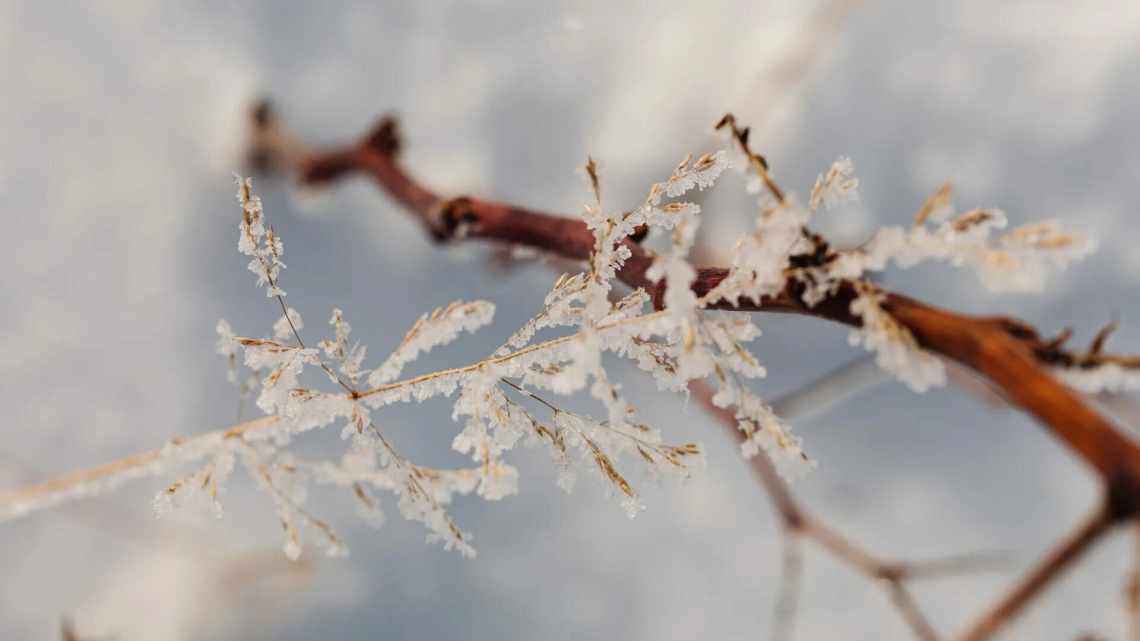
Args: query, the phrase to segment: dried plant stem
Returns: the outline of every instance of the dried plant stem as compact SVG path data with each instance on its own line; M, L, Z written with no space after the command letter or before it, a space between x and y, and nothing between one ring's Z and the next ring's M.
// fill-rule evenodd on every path
M188 463L196 457L183 454L196 451L199 445L220 439L240 438L244 440L277 425L279 417L267 416L219 430L207 432L183 439L174 439L165 447L138 454L107 464L82 470L60 477L0 494L0 521L22 515L30 504L56 503L83 496L92 491L92 487L105 483L114 483L151 476L161 472L160 463L172 458ZM358 390L338 379L345 391L344 398L355 401L374 395L408 388L438 379L473 372L491 365L506 363L539 351L552 349L578 338L576 333L541 343L537 343L507 354L493 357L464 366L438 371L385 384L366 390ZM652 321L662 316L664 311L596 325L593 331L604 332L618 328ZM377 435L385 447L400 460L377 430ZM322 368L329 372L328 366L322 362Z
M180 449L191 449L198 444L221 438L243 438L247 434L265 430L277 424L278 416L266 416L261 418L238 424L224 430L211 431L186 439L175 439L167 446L126 457L110 463L85 469L9 492L0 494L0 521L20 516L29 504L52 504L83 496L101 484L123 482L160 473L160 464Z

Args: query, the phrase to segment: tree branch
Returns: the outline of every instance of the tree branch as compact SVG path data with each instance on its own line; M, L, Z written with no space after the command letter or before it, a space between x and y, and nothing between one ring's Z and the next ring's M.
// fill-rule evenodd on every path
M960 637L960 641L982 641L991 637L1011 621L1013 617L1099 539L1113 523L1113 516L1110 510L1099 508L1051 551L1002 599L988 611Z
M995 632L1097 540L1114 523L1134 519L1140 511L1140 445L1092 408L1082 396L1059 381L1048 370L1054 366L1093 367L1107 362L1129 367L1140 367L1140 359L1102 354L1102 347L1110 329L1103 330L1084 354L1063 349L1068 333L1047 341L1029 324L1007 317L970 317L932 306L902 295L886 292L882 307L927 350L971 368L994 384L1011 403L1037 418L1051 434L1098 473L1106 488L1106 501L1093 518L1060 545L962 638L979 641ZM404 206L438 242L475 238L528 246L574 260L587 260L594 248L594 237L581 220L467 196L445 198L411 177L395 159L401 145L395 120L386 116L359 144L323 151L311 151L280 126L266 102L254 108L251 153L256 164L288 171L303 185L326 184L352 174L370 175L389 195ZM787 531L811 539L869 576L884 580L893 599L919 639L936 638L901 581L912 574L905 566L881 562L802 513L771 465L763 456L753 458L753 467L775 505ZM823 300L809 307L803 300L803 287L790 278L781 293L758 301L743 299L737 304L713 303L710 308L800 314L858 327L862 320L850 311L857 294L854 283L848 281ZM655 257L632 237L623 240L631 255L617 277L630 287L646 289L659 309L663 304L665 281L653 282L645 275ZM698 296L706 295L728 275L727 268L701 267L691 287ZM784 562L789 573L798 577L799 553L787 553ZM749 152L754 164L760 164L762 177L767 177L767 162ZM708 391L700 382L690 387L698 397ZM794 604L794 593L782 595L781 604Z
M1044 341L1033 327L1021 321L1003 317L975 318L940 309L901 295L888 293L882 308L913 334L921 347L964 364L988 378L1019 407L1035 416L1058 438L1107 480L1140 488L1140 446L1094 410L1081 396L1063 384L1046 370L1049 365L1086 362L1098 356L1099 348L1083 355L1064 352L1057 341ZM595 238L581 220L466 196L444 198L411 177L395 159L401 145L394 118L386 117L356 145L324 151L309 151L280 126L268 104L261 103L253 110L252 156L258 165L286 170L303 184L319 186L355 173L369 176L422 223L436 241L476 238L528 246L575 260L589 259ZM739 304L713 303L710 308L744 311L784 312L812 316L856 327L862 322L849 308L857 293L849 283L813 307L803 303L801 287L791 280L780 294L760 301L742 299ZM665 286L664 281L652 282L645 275L655 256L632 239L623 240L632 253L618 276L625 284L646 289L660 308ZM698 296L706 295L728 275L727 268L701 267L691 287Z

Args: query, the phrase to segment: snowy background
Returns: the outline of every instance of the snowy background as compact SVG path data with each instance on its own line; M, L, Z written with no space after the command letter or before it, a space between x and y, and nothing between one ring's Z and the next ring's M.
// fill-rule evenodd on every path
M1136 250L1136 175L1140 168L1140 3L1008 2L723 3L325 3L304 6L268 1L253 3L0 3L0 266L0 488L21 485L233 422L237 401L213 349L215 321L224 315L240 333L265 334L275 315L237 254L232 172L241 171L246 107L261 94L274 97L286 122L313 143L351 141L387 110L402 117L408 166L443 192L477 194L557 211L576 212L590 198L577 171L588 153L601 161L607 203L631 204L688 152L712 149L710 127L727 109L758 125L754 137L783 184L803 192L837 155L850 155L862 181L861 204L820 222L836 240L858 243L879 223L905 224L930 190L953 179L960 207L1000 205L1015 223L1056 216L1099 237L1100 253L1053 281L1048 297L986 295L971 274L933 267L886 277L890 286L966 312L1018 314L1050 333L1071 324L1082 340L1115 316L1124 320L1114 348L1140 353L1140 254ZM709 471L682 488L641 485L649 509L632 522L589 482L565 496L544 453L519 451L522 494L500 503L461 499L452 515L476 536L477 562L422 544L422 527L391 516L380 532L365 527L335 492L312 499L352 546L352 558L285 562L273 510L239 474L230 485L225 519L200 528L154 521L149 499L164 481L143 481L110 496L0 525L0 639L55 639L64 615L94 639L134 640L492 638L757 639L768 631L779 568L777 521L734 446L697 407L653 391L651 382L627 369L623 380L642 416L676 441L699 438L709 450ZM1025 416L988 407L952 388L917 395L893 383L796 427L820 468L794 488L811 510L876 551L909 559L998 549L1012 555L1006 571L919 585L918 596L940 631L955 632L1093 504L1098 488L1089 473ZM536 310L556 273L537 263L503 267L485 245L433 247L413 221L362 178L321 193L300 193L279 179L255 183L287 245L285 287L313 333L338 304L375 357L382 357L420 313L460 297L489 299L499 305L495 325L416 364L415 372L468 362L488 352ZM1085 630L1124 637L1121 587L1132 559L1128 539L1117 535L1035 606L1007 638L1069 640ZM881 591L809 548L799 638L904 639L909 634ZM760 390L772 398L857 357L842 328L816 321L762 316L757 351L770 371ZM460 465L446 401L387 410L376 416L402 451L427 464ZM705 202L709 257L750 224L750 200L731 176ZM306 439L313 451L333 452L340 444L332 432Z

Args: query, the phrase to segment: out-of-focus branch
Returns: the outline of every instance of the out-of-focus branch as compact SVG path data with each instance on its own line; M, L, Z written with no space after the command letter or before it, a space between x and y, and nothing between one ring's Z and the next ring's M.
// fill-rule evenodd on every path
M1053 548L1011 591L983 615L960 637L960 641L980 641L990 638L1002 628L1009 624L1013 617L1097 541L1112 525L1114 517L1107 509L1099 508L1070 534Z
M905 562L881 559L840 534L804 510L794 498L767 456L760 455L750 458L751 468L772 502L783 529L783 569L773 626L772 639L789 639L797 603L802 564L801 541L812 541L835 558L883 587L897 610L919 641L936 641L938 636L914 600L906 585L908 581L957 575L993 568L996 560L993 555L975 555L921 562ZM732 410L718 407L712 401L714 390L703 381L694 381L689 384L690 395L721 423L735 438L744 439ZM773 405L775 411L787 410L785 401L795 402L796 397L808 392L798 392L776 401ZM811 384L806 388L825 395L830 381L826 376L819 385Z
M1132 532L1134 552L1133 567L1127 579L1124 592L1126 610L1128 615L1130 630L1130 640L1135 641L1140 641L1140 524L1134 524Z

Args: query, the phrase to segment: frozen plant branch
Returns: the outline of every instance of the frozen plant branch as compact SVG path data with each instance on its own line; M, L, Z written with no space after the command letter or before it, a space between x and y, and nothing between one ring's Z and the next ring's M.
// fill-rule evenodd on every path
M1049 260L1060 266L1086 253L1092 246L1048 223L1017 228L992 245L987 239L991 230L1006 226L1004 214L995 210L974 210L949 221L950 185L944 185L919 209L913 230L885 230L868 246L852 252L837 252L806 228L806 217L786 210L786 195L773 180L766 160L749 147L748 132L727 115L719 125L730 132L744 158L777 206L767 208L787 218L782 226L765 230L766 235L792 239L799 232L805 241L783 264L763 274L716 267L695 267L690 287L707 308L781 312L816 316L858 328L865 322L855 303L869 290L881 317L913 339L915 347L961 363L989 381L1015 406L1039 419L1044 427L1097 472L1105 484L1110 523L1135 520L1140 502L1140 446L1126 433L1099 414L1086 399L1059 381L1058 377L1088 391L1135 389L1140 387L1140 359L1103 353L1105 331L1084 352L1065 350L1065 340L1046 340L1028 323L1005 317L970 317L934 307L904 296L859 284L857 278L863 271L881 269L891 260L903 265L932 258L973 265L986 284L994 288L1031 288L1040 285L1039 272ZM289 172L302 184L325 184L351 174L368 175L423 223L436 241L477 238L527 246L572 259L587 260L590 242L587 225L573 219L466 196L442 198L411 177L396 160L400 145L395 121L387 117L358 144L326 151L309 150L282 127L266 102L254 109L252 148L256 159ZM631 287L645 289L659 308L664 306L668 281L647 277L655 257L630 237L620 241L630 255L617 277ZM815 205L842 200L842 194L825 194L826 185L853 186L848 167L840 164L817 184ZM740 285L726 289L724 282L749 277L753 296L740 295ZM1052 580L1075 554L1044 571L1042 585ZM1026 602L1014 599L999 618L1010 619ZM929 382L940 382L935 365L929 366ZM1016 276L1027 265L1034 275L1026 278ZM1090 546L1095 537L1079 540L1078 546Z
M1140 446L1093 410L1083 398L1059 382L1053 374L1102 378L1104 386L1119 389L1140 385L1140 358L1104 354L1098 349L1072 353L1055 341L1045 339L1028 323L1005 317L969 317L931 306L905 296L880 290L879 307L914 338L918 347L959 362L989 379L1019 407L1037 417L1051 432L1104 477L1122 474L1140 482ZM484 239L526 246L580 261L589 259L595 241L586 224L580 220L467 196L448 198L436 194L411 177L396 160L401 145L395 121L387 116L357 145L326 151L308 150L282 127L268 104L263 102L254 109L252 150L261 165L280 167L305 185L321 185L354 173L369 176L422 222L435 240ZM862 327L863 319L851 309L860 296L853 279L839 279L833 290L809 306L805 296L810 290L804 279L783 273L780 285L761 297L710 301L706 308L789 313L816 316L854 327ZM663 305L667 281L649 279L646 274L656 256L628 237L620 242L631 254L616 277L630 287L646 289L658 307ZM806 252L790 257L791 268L805 270L838 263L845 269L855 260L832 249L821 239L809 239ZM774 184L765 159L748 148L748 132L728 116L721 124L732 131L750 167L758 171L764 184ZM722 286L731 269L699 266L690 286L701 300ZM922 225L945 210L948 190L944 188L918 213ZM993 223L970 211L963 219L950 224L970 229ZM1054 233L1036 240L1050 246L1064 242L1064 238ZM779 202L784 195L779 186L769 190Z
M920 639L935 638L902 581L938 572L879 560L802 512L785 492L781 481L814 467L798 439L776 412L745 384L767 372L745 345L761 332L746 314L710 315L713 310L780 312L825 318L852 327L851 343L867 346L880 366L919 392L946 381L943 359L955 360L989 379L1013 404L1038 417L1049 431L1102 476L1106 492L1099 516L1063 543L966 636L975 641L1001 627L1112 525L1140 514L1140 446L1054 376L1080 374L1085 388L1124 388L1133 385L1139 360L1103 354L1104 331L1084 353L1064 350L1065 335L1049 341L1016 319L963 317L881 289L865 277L866 273L933 260L973 269L989 289L1040 289L1045 273L1085 256L1092 243L1050 221L1002 231L1009 221L998 209L975 209L954 217L946 204L949 190L940 190L922 207L912 228L885 227L861 248L839 251L809 227L812 217L854 198L858 183L849 159L839 159L816 183L806 204L778 184L766 159L750 148L749 131L728 114L719 123L730 148L686 158L633 209L606 210L594 161L587 163L594 199L578 220L470 197L443 198L411 178L395 160L400 144L394 120L386 119L358 145L322 153L311 152L283 129L265 104L254 110L253 156L259 163L283 168L308 185L328 182L354 172L371 176L439 241L481 238L542 250L584 263L585 271L559 277L537 315L489 357L473 364L392 382L410 360L490 321L490 303L454 303L422 318L387 360L369 372L364 346L349 341L350 328L339 308L332 313L333 337L310 349L300 338L301 316L285 304L280 282L284 244L267 222L248 181L238 180L242 214L238 246L269 297L276 298L282 313L271 338L239 336L219 322L219 351L234 364L238 353L257 380L257 405L268 417L169 445L155 452L0 496L0 515L10 517L164 469L166 463L206 459L206 466L172 484L155 499L160 512L194 501L220 510L219 494L236 460L242 463L277 507L291 559L300 554L302 527L313 532L331 554L345 549L330 527L305 509L306 485L318 482L351 489L372 520L379 523L379 508L366 486L395 494L403 517L424 523L432 539L472 557L470 539L444 511L452 496L472 493L491 501L517 493L518 472L505 457L520 442L542 443L564 473L558 484L571 488L574 463L593 471L633 517L642 507L636 492L619 470L622 456L640 460L656 473L684 477L703 459L699 445L666 446L659 431L640 423L601 362L607 352L633 361L664 390L680 391L711 381L707 403L719 409L742 437L742 453L765 462L758 466L789 530L882 582ZM429 470L398 455L370 415L388 404L454 395L453 418L464 425L452 447L478 464L468 470ZM700 221L700 206L680 198L712 186L724 169L734 165L753 178L749 188L760 194L755 231L739 239L727 268L693 266L687 259ZM300 463L287 448L293 437L337 423L350 446L339 463ZM565 395L587 390L606 410L604 420L565 412L532 390ZM543 404L554 415L545 421L504 395L504 387ZM335 386L334 392L300 385L304 368L315 368ZM647 234L665 231L671 238L670 250L657 255L640 244ZM538 330L573 326L569 335L532 344ZM789 577L798 576L799 554L792 548L785 558ZM618 281L635 290L615 301ZM642 313L649 300L657 311Z

